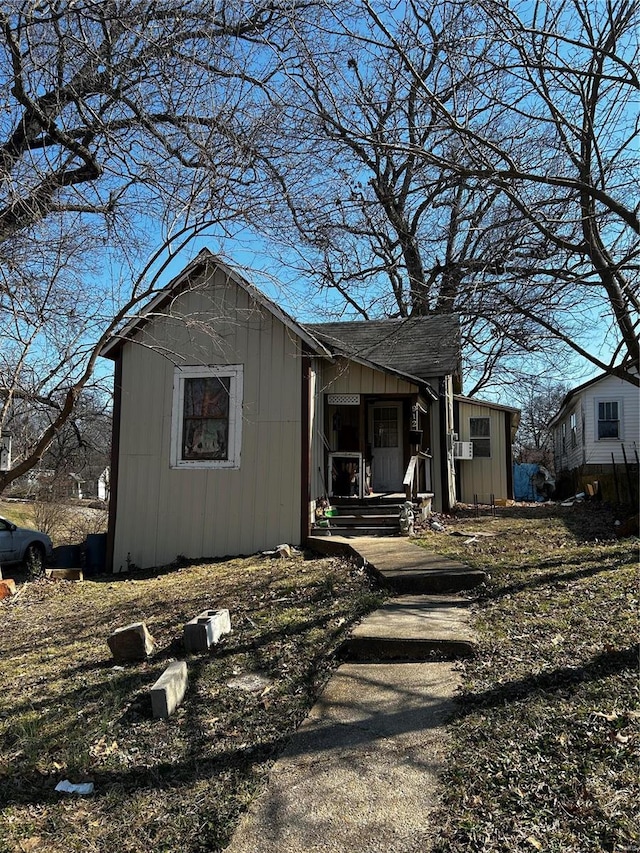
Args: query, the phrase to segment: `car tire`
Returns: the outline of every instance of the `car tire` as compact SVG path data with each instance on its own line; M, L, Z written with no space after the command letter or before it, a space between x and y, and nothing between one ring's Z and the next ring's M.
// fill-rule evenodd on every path
M30 577L35 578L43 576L45 568L45 553L43 547L37 543L31 543L26 549L24 557L24 565Z

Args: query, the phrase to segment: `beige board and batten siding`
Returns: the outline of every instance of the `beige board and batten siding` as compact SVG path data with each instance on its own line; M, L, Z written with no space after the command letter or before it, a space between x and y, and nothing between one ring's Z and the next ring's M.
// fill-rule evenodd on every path
M299 339L276 317L250 300L249 296L216 267L205 287L192 288L178 296L171 306L172 317L155 317L138 334L147 346L125 342L123 352L118 500L114 547L114 570L126 567L128 560L142 567L163 565L182 555L191 558L255 553L284 542L298 544L300 537L301 360ZM243 365L243 393L241 453L239 469L178 469L170 467L174 365Z
M417 393L417 386L404 379L340 357L334 363L322 363L319 376L318 393L357 393L366 395L375 394L403 395Z
M476 495L480 503L488 503L492 494L496 500L509 498L509 488L507 480L508 450L506 430L505 411L477 403L466 402L461 400L459 404L459 424L458 437L460 441L470 442L470 418L490 418L490 458L476 457L472 460L460 460L459 465L459 494L458 499L464 503L472 503Z

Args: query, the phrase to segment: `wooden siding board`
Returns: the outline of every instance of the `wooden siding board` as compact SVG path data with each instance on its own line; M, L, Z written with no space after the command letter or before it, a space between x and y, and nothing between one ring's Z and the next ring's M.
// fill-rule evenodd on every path
M410 394L417 393L417 386L400 378L373 369L355 362L349 363L340 358L336 363L326 363L322 364L321 383L323 393L397 394Z

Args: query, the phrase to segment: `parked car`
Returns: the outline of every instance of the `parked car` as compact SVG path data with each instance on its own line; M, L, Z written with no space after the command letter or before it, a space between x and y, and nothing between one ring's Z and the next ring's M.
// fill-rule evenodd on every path
M36 574L42 572L47 562L51 561L53 554L52 542L49 536L41 532L17 526L7 519L0 517L0 566L18 563L24 563L31 573Z

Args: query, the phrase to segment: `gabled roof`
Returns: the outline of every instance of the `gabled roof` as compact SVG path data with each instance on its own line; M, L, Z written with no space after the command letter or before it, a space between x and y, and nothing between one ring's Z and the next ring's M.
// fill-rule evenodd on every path
M422 382L441 376L458 373L460 357L460 334L459 319L455 314L370 321L358 321L315 324L305 324L305 328L335 356L342 355Z
M521 409L477 398L469 397L462 395L454 395L454 403L461 403L485 407L497 411L502 411L512 415L512 423L514 430L519 426L521 418Z
M101 351L101 355L108 358L114 358L118 349L144 327L150 319L168 305L180 293L191 287L196 279L206 272L207 267L217 267L233 282L247 293L253 301L265 308L306 343L315 354L323 356L330 356L330 352L282 309L209 250L205 248L148 303L144 307L138 316L134 317L113 335Z
M603 372L568 391L561 403L558 411L550 421L548 426L553 426L563 417L566 410L572 402L573 398L577 396L583 391L592 386L614 375L614 374ZM632 362L629 367L630 373L637 373L638 369L637 362Z
M373 368L398 376L423 387L426 393L437 400L437 396L427 384L427 380L458 371L460 351L459 319L454 316L419 317L391 320L359 321L318 324L300 324L219 258L205 248L133 318L114 334L101 351L101 355L112 359L126 341L131 339L181 292L185 291L212 266L220 269L230 281L245 291L253 301L265 308L305 342L313 354L326 358L344 356Z

